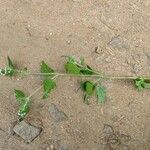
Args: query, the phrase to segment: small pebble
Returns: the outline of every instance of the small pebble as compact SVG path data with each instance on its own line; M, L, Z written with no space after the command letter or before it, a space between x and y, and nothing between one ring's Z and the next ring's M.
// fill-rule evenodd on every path
M49 106L49 111L50 115L53 119L55 122L59 122L64 121L68 119L67 115L63 112L59 110L55 104L51 104L50 108Z
M37 127L35 127L29 124L24 121L22 121L20 122L14 126L13 131L28 143L32 142L38 135L39 137L39 133L40 134L42 129Z
M114 133L113 127L109 125L105 124L103 129L103 133L107 134L111 134Z

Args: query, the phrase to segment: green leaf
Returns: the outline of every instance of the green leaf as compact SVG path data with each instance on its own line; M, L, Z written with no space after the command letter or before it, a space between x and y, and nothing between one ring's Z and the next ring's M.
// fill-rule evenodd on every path
M85 90L88 95L92 95L94 91L95 87L95 86L92 82L88 81L86 81L85 86Z
M43 60L41 64L41 70L40 68L41 73L54 73L54 70L47 65Z
M135 84L138 90L143 90L144 88L143 83L144 85L144 79L142 78L138 78L135 80Z
M8 64L9 67L13 69L15 68L13 63L12 62L12 61L9 56L7 56Z
M82 89L84 92L84 103L89 104L89 99L92 95L94 92L95 88L95 84L89 81L84 81L86 82L81 82L80 85Z
M135 84L138 90L140 91L144 89L145 87L144 86L145 82L144 78L140 77L136 79L135 80Z
M67 73L76 74L80 74L80 68L81 68L78 64L78 63L75 59L75 58L71 56L67 56L68 59L67 62L64 67L65 67L65 69Z
M98 99L98 103L104 103L106 98L106 89L105 88L101 86L97 86L96 89L96 94Z
M28 113L30 109L30 100L28 99L26 99L25 102L23 102L20 106L18 113L19 121L21 121L25 118Z
M67 62L65 65L65 69L67 73L76 74L80 74L80 69L75 63L71 62Z
M18 112L18 117L21 122L25 117L29 111L30 107L30 98L25 96L24 92L20 90L15 90L15 95L16 99L19 103L20 104Z
M26 97L24 93L20 90L15 90L15 96L17 101L20 102L24 102Z
M76 61L73 57L69 56L68 55L68 60L66 64L65 63L65 68L66 72L73 74L77 74L90 75L94 74L94 73L90 66L86 65L85 62L84 58L82 57L80 58L80 62Z
M136 88L140 91L144 89L150 89L150 80L142 78L143 77L138 77L140 78L135 79L135 84Z
M50 79L45 79L43 82L44 93L43 98L44 99L48 98L48 95L51 91L53 89L56 87L56 84L54 80Z
M89 95L89 96L92 95L95 89L95 84L90 81L84 81L86 82L81 82L80 85L81 89Z

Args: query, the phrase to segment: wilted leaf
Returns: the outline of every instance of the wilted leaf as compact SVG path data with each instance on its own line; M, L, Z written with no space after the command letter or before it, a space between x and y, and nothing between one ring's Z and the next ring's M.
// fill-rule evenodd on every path
M80 69L75 63L71 62L67 62L65 65L65 69L67 73L76 74L80 74Z
M43 60L41 64L41 70L40 68L41 73L54 73L54 70L47 65Z
M17 101L20 102L24 102L26 97L24 93L23 92L19 90L15 90L15 96Z
M54 80L50 79L45 79L43 82L44 93L43 98L44 99L48 98L48 94L52 91L51 90L55 88L56 84Z
M101 86L97 86L96 89L96 94L98 99L98 103L104 103L106 98L106 89L105 88Z

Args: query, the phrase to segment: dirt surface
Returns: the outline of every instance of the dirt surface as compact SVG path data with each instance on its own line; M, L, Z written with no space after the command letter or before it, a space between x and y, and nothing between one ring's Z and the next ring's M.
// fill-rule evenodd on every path
M81 56L85 57L87 63L95 69L103 72L109 75L134 75L143 75L147 76L150 75L150 0L53 0L0 0L0 66L4 67L6 63L6 56L9 55L15 62L19 66L27 67L33 71L38 71L41 60L46 60L54 68L58 71L63 72L63 68L64 60L61 55L73 55L78 58ZM138 92L131 82L117 81L104 81L103 84L107 89L107 100L103 107L97 104L95 96L92 98L89 106L83 104L82 98L83 94L81 91L77 92L78 84L79 79L65 77L57 80L57 89L52 93L47 101L41 100L41 92L32 98L32 108L26 119L26 121L41 127L43 129L41 133L34 141L29 144L25 143L23 139L11 132L17 118L18 105L13 94L15 88L24 90L28 94L35 90L40 85L41 81L37 78L29 77L23 79L19 78L15 79L11 79L3 77L0 78L0 150L47 150L51 149L66 150L102 150L111 149L109 141L114 149L119 150L127 149L136 150L150 150L150 91ZM53 103L68 116L68 120L57 123L50 117L49 106ZM105 131L104 126L107 124L114 129L115 134L109 134L107 142L103 140ZM130 141L120 142L121 134L126 135L126 137L130 137ZM117 141L110 140L110 137L117 136Z

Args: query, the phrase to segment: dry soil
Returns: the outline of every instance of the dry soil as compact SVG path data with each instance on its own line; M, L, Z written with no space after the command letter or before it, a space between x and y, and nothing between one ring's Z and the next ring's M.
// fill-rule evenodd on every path
M33 71L38 71L41 60L47 61L56 70L60 72L64 72L63 65L65 60L60 56L67 55L73 55L77 57L83 56L91 67L104 73L110 75L138 76L142 75L146 76L150 76L150 0L0 0L0 64L1 68L5 66L7 54L12 58L18 66L24 66ZM101 150L110 149L110 145L117 150L127 149L136 150L150 150L150 91L146 90L139 93L134 87L133 82L119 81L103 81L103 85L107 88L107 102L102 106L97 104L95 96L91 98L89 106L85 105L82 100L83 94L81 91L77 92L79 79L75 78L59 78L57 81L57 89L53 91L46 102L41 99L42 92L40 92L32 98L32 108L25 121L43 127L42 133L31 143L27 145L18 135L12 135L12 129L17 117L18 104L15 99L13 93L15 88L23 90L28 94L35 90L41 83L40 78L31 76L22 79L19 77L13 79L2 77L0 79L0 150L47 150L51 149L70 150ZM115 132L132 137L129 141L124 143L113 140L111 144L102 140L104 135L103 130L105 124L112 126ZM51 117L48 110L52 102L55 105L68 116L68 120L60 123L55 123Z

